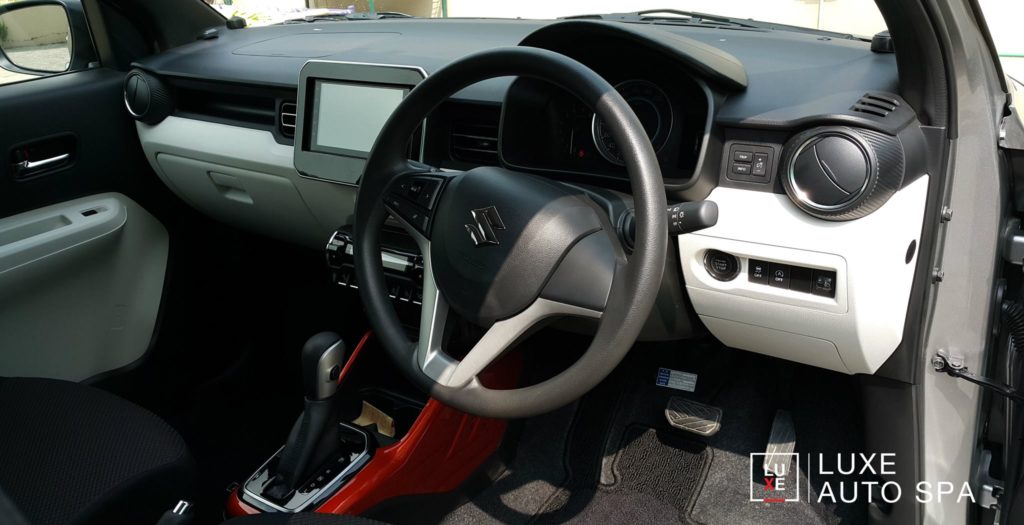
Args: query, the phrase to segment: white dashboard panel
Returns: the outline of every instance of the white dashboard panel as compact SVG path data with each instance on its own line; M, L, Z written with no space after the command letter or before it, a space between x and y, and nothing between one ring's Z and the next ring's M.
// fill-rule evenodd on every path
M880 210L858 220L843 222L824 221L810 216L797 209L785 195L717 187L706 200L717 202L720 217L716 226L697 233L679 236L680 259L689 296L695 309L711 333L730 346L846 373L874 373L894 351L902 339L924 216L928 177L923 175L894 195ZM749 281L748 264L751 259L836 272L835 298L820 296ZM708 250L717 250L737 256L741 268L736 278L726 282L714 278L704 267L704 257Z
M136 123L142 146L151 165L167 186L196 208L215 218L258 233L269 235L319 250L337 227L351 223L357 187L302 178L293 165L293 146L276 143L271 132L172 116L155 125Z

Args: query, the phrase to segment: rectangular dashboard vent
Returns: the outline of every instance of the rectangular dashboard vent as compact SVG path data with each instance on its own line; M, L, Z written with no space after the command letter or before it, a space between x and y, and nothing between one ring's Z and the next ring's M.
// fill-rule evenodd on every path
M495 165L499 164L498 151L498 127L497 122L469 121L459 120L452 123L450 136L451 154L454 159L465 162L486 165Z
M294 138L296 126L296 122L297 106L295 102L282 102L280 105L278 119L278 128L280 133L284 136L290 138Z
M884 118L890 113L896 110L900 104L899 100L887 95L876 93L867 93L858 100L850 109L855 112L864 113Z

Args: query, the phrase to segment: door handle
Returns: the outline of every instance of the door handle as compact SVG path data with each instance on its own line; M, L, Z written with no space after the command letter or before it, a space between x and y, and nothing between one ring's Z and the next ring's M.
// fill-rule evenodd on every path
M44 175L66 169L75 163L77 150L77 138L71 133L62 133L56 135L40 138L12 146L10 150L10 170L15 181L20 181Z
M69 153L59 155L36 161L24 160L16 164L20 169L22 171L40 169L66 160L70 157Z

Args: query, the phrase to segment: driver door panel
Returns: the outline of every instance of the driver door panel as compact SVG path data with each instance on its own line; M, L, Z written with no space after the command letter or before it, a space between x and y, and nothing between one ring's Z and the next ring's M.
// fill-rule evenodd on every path
M97 67L0 86L0 220L0 376L31 376L83 381L127 366L146 355L157 324L168 261L169 233L161 221L176 216L182 205L161 184L144 159L133 122L125 110L121 94L124 72ZM27 145L41 145L42 149L28 152L31 161L44 160L68 152L68 158L51 168L27 174L19 167Z

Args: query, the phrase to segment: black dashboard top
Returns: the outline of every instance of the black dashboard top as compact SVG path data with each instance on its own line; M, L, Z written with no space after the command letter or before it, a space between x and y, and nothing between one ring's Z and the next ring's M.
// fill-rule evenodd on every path
M559 34L573 35L573 28L620 25L616 22L454 19L416 19L291 24L238 30L221 29L217 39L202 40L143 59L136 65L152 72L173 77L295 89L303 63L312 59L419 66L429 74L461 56L493 47L557 42ZM871 53L869 43L794 32L629 24L628 33L641 40L646 34L661 52L676 50L680 65L721 93L724 99L716 108L715 121L720 124L764 128L793 128L814 116L847 113L852 102L868 91L896 91L898 74L894 55ZM460 100L501 103L512 79L495 79L466 88L455 97ZM629 60L629 56L608 56L609 60ZM605 30L608 35L624 31Z

